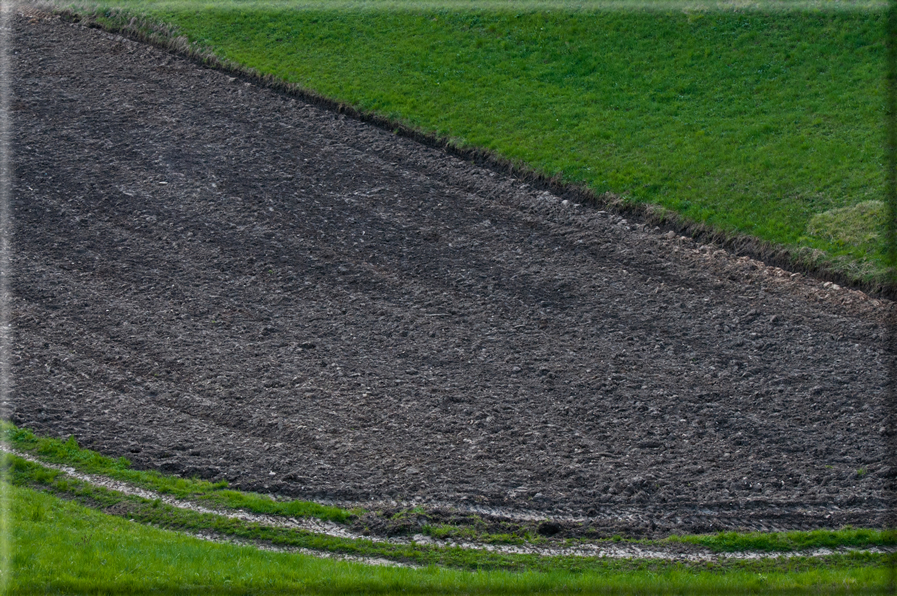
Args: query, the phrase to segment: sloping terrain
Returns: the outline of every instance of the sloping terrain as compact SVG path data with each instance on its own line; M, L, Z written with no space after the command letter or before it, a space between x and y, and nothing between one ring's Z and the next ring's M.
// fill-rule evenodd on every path
M236 487L346 503L395 501L464 508L500 515L578 519L598 533L658 534L731 528L771 529L883 525L886 508L885 318L891 303L769 267L592 208L581 207L501 174L138 43L36 13L16 19L13 92L15 139L14 422L54 436L75 435L83 445L149 468L230 481Z

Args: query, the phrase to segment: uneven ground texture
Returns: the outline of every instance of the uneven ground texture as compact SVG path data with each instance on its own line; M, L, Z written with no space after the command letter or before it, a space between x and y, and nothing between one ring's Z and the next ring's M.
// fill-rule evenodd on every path
M508 177L138 43L34 13L16 19L13 92L15 139L14 422L54 436L73 435L84 445L148 468L229 481L240 488L341 502L414 502L508 515L545 515L579 520L599 532L649 534L729 528L769 529L882 525L885 511L885 316L890 304L685 240L592 208L574 205Z

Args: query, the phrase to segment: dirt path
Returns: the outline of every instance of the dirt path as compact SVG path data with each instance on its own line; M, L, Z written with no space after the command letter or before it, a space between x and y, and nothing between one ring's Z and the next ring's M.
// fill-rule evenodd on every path
M614 215L570 204L499 174L129 40L32 14L16 21L14 98L15 146L15 422L54 436L74 435L87 447L130 458L137 466L228 481L240 488L342 502L396 501L447 505L515 516L550 515L586 524L596 535L621 532L639 535L732 528L769 529L882 525L886 504L884 317L889 304L635 225Z

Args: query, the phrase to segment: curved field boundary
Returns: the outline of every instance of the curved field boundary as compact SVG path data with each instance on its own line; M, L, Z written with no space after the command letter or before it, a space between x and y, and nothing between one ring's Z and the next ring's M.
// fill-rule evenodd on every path
M611 192L600 193L581 185L563 182L558 176L551 176L486 149L458 146L452 139L421 131L377 113L356 108L310 90L229 60L219 58L211 50L190 42L171 26L127 9L99 7L90 3L72 7L41 0L29 5L40 11L48 11L89 27L96 27L179 54L198 63L235 76L244 81L260 85L338 114L369 124L480 166L508 175L568 200L606 210L625 217L688 237L701 244L712 244L738 255L757 259L770 266L779 267L859 290L878 297L894 299L897 295L897 284L887 273L864 278L859 268L828 262L821 251L809 248L788 248L741 232L722 230L689 219L673 211L652 204L628 202ZM879 4L870 4L864 9L881 8Z
M49 469L61 472L66 477L117 493L163 503L179 509L212 515L278 529L297 530L339 538L399 545L429 546L491 552L514 555L536 555L544 557L586 557L616 559L635 559L676 561L686 563L791 558L815 558L855 553L890 554L897 552L897 547L851 548L819 548L789 552L749 551L718 553L698 548L682 548L681 544L666 546L659 544L645 545L633 543L585 543L572 547L559 547L530 544L518 545L506 545L434 539L423 535L415 535L409 538L367 536L354 532L339 524L314 519L255 514L243 511L211 508L99 475L82 473L68 466L49 463L25 453L0 445L0 452L7 453ZM297 552L310 555L358 562L375 565L395 565L396 563L380 557L349 556L304 548L282 548L257 542L235 539L213 532L187 532L187 534L207 540L233 542L281 552Z

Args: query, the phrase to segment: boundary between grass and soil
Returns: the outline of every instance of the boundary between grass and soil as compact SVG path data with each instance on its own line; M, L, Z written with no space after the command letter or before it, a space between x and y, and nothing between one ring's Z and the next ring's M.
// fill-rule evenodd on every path
M854 593L887 593L889 555L861 553L815 558L803 557L698 563L629 559L625 560L548 557L497 557L477 553L468 562L459 557L444 563L431 559L425 568L381 560L330 553L315 553L279 542L237 538L206 530L191 531L175 527L169 519L160 523L145 520L147 509L160 513L166 508L83 487L80 492L91 495L61 496L46 488L52 471L11 456L3 458L9 482L0 483L8 497L16 548L8 580L12 593L176 594L276 594L280 593L429 594L635 593L639 594Z
M89 28L95 28L163 49L203 66L225 72L242 80L382 129L498 173L510 175L540 190L547 190L562 198L593 207L604 209L677 234L693 238L696 242L718 246L738 256L747 256L775 266L862 291L876 297L897 299L897 281L887 272L870 279L851 274L852 269L843 270L835 267L832 261L825 260L825 252L810 248L790 248L738 232L722 230L689 219L671 210L658 205L625 201L621 196L610 192L600 193L582 185L563 182L559 176L551 176L521 162L511 160L487 149L459 146L447 137L425 132L371 111L361 110L316 92L232 61L220 58L211 51L179 34L175 27L130 10L82 4L63 7L45 0L27 4L38 12L46 12Z
M363 536L337 524L316 519L268 515L224 508L211 509L188 500L180 499L98 475L80 473L72 467L48 463L15 450L3 448L13 473L34 480L25 484L39 485L63 499L69 493L70 480L85 488L102 489L96 493L125 500L129 497L137 497L141 503L151 503L155 509L163 503L171 508L234 520L262 527L295 530L337 538L405 546L410 545L492 552L515 555L536 555L544 557L595 557L611 559L642 559L687 562L719 562L725 560L754 560L766 558L817 558L835 555L860 554L897 554L897 546L835 547L822 547L793 551L772 551L748 550L728 552L708 549L681 549L688 541L611 541L599 544L584 542L578 546L552 546L536 544L512 545L491 544L476 542L440 541L421 534L409 538ZM237 538L229 538L229 532L201 533L208 528L199 528L194 532L186 533L205 540L233 542L286 552L296 551L315 556L333 557L333 553L305 548L281 548ZM386 559L376 559L360 556L342 555L342 559L371 564L402 565ZM881 542L891 542L887 537Z
M352 525L357 519L377 513L358 508L347 510L300 501L280 501L268 496L229 490L224 482L215 483L132 469L125 458L112 459L79 447L73 437L66 441L40 437L6 422L1 422L2 470L10 483L39 490L115 515L211 540L250 544L270 549L299 552L378 565L391 564L418 566L433 564L459 568L533 569L588 569L600 563L634 561L694 565L739 565L751 563L798 561L885 561L897 552L897 533L883 530L846 528L836 531L765 533L726 532L714 535L674 536L659 540L628 540L618 536L602 540L549 540L538 535L502 536L471 532L470 528L413 528L401 535L367 535Z

